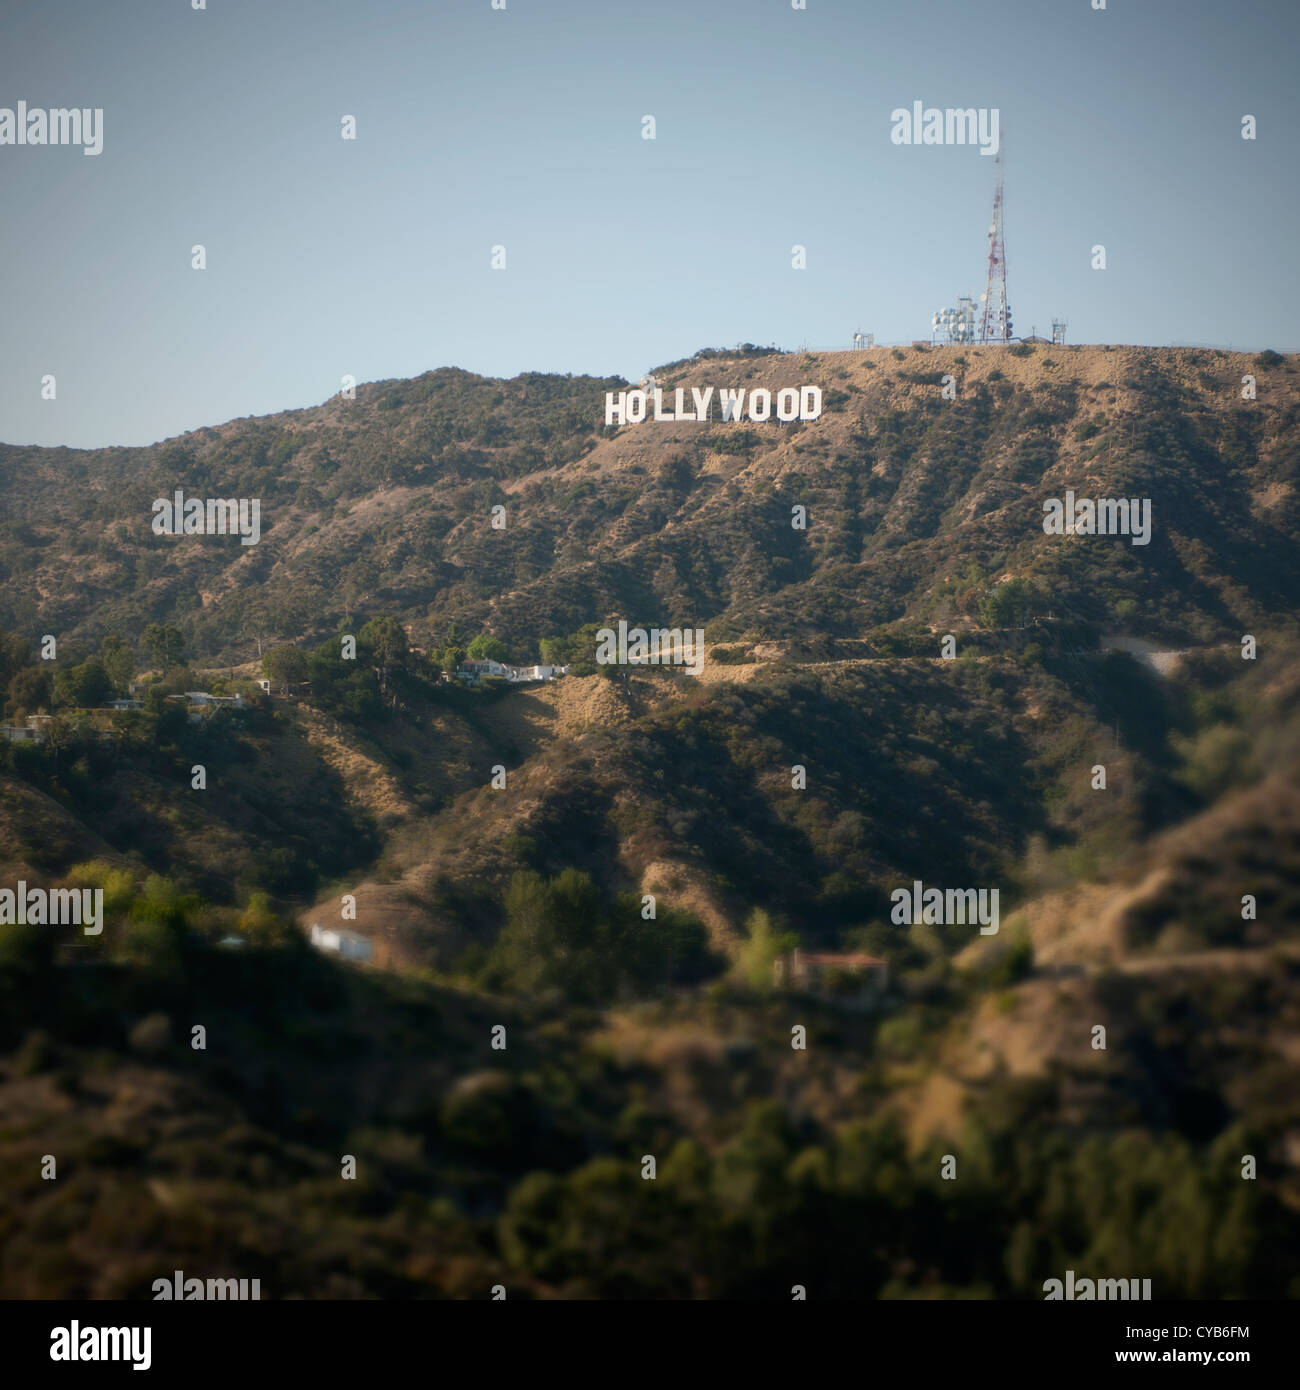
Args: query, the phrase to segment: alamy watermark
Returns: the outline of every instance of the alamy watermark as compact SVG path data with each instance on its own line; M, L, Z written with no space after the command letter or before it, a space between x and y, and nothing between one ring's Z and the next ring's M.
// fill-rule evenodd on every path
M982 157L996 155L1000 147L1000 108L926 108L920 100L915 100L911 109L897 108L891 112L891 142L897 145L956 145L979 144Z
M151 1327L82 1327L78 1320L72 1320L69 1326L56 1326L51 1331L50 1359L56 1361L132 1361L134 1370L148 1370L151 1365Z
M999 928L999 889L952 889L926 888L918 879L910 888L898 888L891 891L891 921L896 925L963 925L980 923L980 935L995 935Z
M654 664L687 666L697 678L702 672L704 661L704 629L659 629L629 628L625 620L619 619L617 630L606 627L597 631L596 663L603 665L625 665Z
M1067 1270L1065 1281L1055 1278L1047 1279L1043 1285L1044 1301L1071 1300L1077 1301L1136 1300L1151 1300L1151 1282L1150 1278L1102 1279L1076 1278L1073 1270Z
M97 156L103 151L103 108L29 108L25 101L19 101L16 108L0 107L0 145L82 145L84 155Z
M186 1278L182 1270L176 1270L170 1279L163 1277L152 1282L153 1301L260 1301L260 1279L234 1278Z
M1130 535L1133 545L1147 545L1151 537L1151 499L1077 498L1072 490L1067 490L1065 499L1049 498L1043 504L1044 511L1043 528L1045 535Z
M28 888L25 880L19 880L16 889L0 889L0 925L82 925L84 935L99 935L103 929L103 889L51 889Z
M173 499L159 498L152 503L152 531L159 535L205 534L214 535L239 534L244 546L257 544L260 538L260 498L218 499L185 498L182 490L176 490Z

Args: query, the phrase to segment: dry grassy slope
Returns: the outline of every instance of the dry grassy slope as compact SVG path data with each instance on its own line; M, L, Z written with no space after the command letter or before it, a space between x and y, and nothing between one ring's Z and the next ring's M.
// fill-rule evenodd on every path
M1290 418L1297 404L1300 380L1292 360L1261 370L1251 354L1168 348L1039 347L1021 359L1000 348L946 347L894 355L891 349L712 360L662 374L665 386L783 387L816 381L826 393L848 393L808 425L645 423L596 440L603 417L596 408L572 438L595 445L577 461L518 474L516 461L490 484L485 473L425 470L415 486L378 483L332 508L311 499L326 490L339 456L403 448L416 449L431 404L380 410L383 393L411 383L377 383L358 392L358 399L195 432L152 451L61 451L0 448L0 487L15 516L24 516L22 587L0 578L0 598L68 633L114 613L123 602L138 619L144 598L151 616L188 613L197 595L203 614L231 640L251 644L251 634L222 617L229 604L261 592L282 599L313 585L314 615L341 571L354 611L392 611L442 627L454 615L474 622L515 606L515 635L548 600L548 585L582 581L601 563L634 574L644 558L661 606L678 591L664 546L753 499L750 492L802 472L815 492L820 461L848 448L854 431L884 411L937 402L940 387L904 378L951 371L966 394L997 370L1004 383L1038 393L1044 386L1075 388L1078 408L1058 431L1059 463L1043 477L1044 488L1083 490L1106 474L1105 457L1082 461L1093 446L1075 437L1074 426L1101 410L1122 418L1142 397L1133 387L1148 370L1159 373L1185 395L1185 413L1206 412L1226 425L1243 407L1257 420ZM260 545L157 544L146 528L148 505L135 495L165 469L160 461L173 446L192 452L198 467L229 473L253 430L303 441L279 471L285 490L266 513ZM917 505L934 491L924 456L891 483L887 508L828 494L820 500L822 520L865 529L869 550L940 540L931 560L961 559L960 525L977 517L986 530L1025 490L1005 477L997 459L946 503L940 530L957 538L934 537L935 517ZM679 507L668 506L666 491L648 496L661 468L706 437L744 429L758 437L752 456L711 453L691 461L694 484ZM502 489L517 500L509 530L490 535L502 548L488 588L482 586L486 517L483 489ZM585 482L620 491L620 512L598 520L564 501L568 490ZM1293 483L1272 477L1254 484L1249 499L1262 515L1294 506ZM162 569L128 601L136 576L118 563L129 552ZM474 389L518 401L520 382L486 382L456 373ZM362 556L390 557L402 553L382 582L371 583ZM512 548L531 523L540 549L521 567ZM732 597L754 599L744 565L727 583ZM809 531L805 549L814 556L831 541L833 526ZM1259 399L1245 408L1239 391L1244 375L1259 377ZM70 565L64 535L73 520L86 531ZM546 482L560 485L556 498L529 499ZM1024 537L1024 516L1017 512L1006 538ZM86 528L87 494L99 510ZM545 554L545 540L554 533L555 553Z
M487 707L481 715L482 726L503 743L513 743L525 761L558 739L573 739L590 730L624 727L650 706L680 698L684 690L678 680L661 680L650 674L630 676L627 686L605 679L564 679L523 687Z
M522 692L493 706L483 721L514 740L526 760L542 754L550 740L578 740L590 730L606 732L626 727L651 710L692 698L697 680L682 672L647 672L629 675L626 685L602 679L563 680ZM427 880L439 873L461 874L473 871L474 860L511 835L528 833L532 817L545 812L554 781L549 770L526 761L518 774L510 774L507 793L478 792L473 795L471 815L482 824L482 834L468 837L461 835L459 808L447 818L446 828L436 836L429 861L420 870ZM649 857L636 831L622 835L617 855L622 865L638 882L639 893L656 895L698 916L709 930L713 947L726 951L734 944L737 928L696 866ZM638 800L638 788L622 787L617 792L615 807L625 811ZM502 875L510 869L506 855L499 855L496 862Z
M1225 799L1188 822L1157 836L1141 848L1112 883L1087 883L1034 899L1004 922L997 936L976 940L955 959L960 968L977 969L988 964L1018 939L1031 941L1037 968L1103 968L1144 953L1177 956L1198 948L1172 925L1152 936L1152 928L1141 928L1142 913L1150 911L1157 922L1176 915L1176 905L1193 895L1199 911L1220 915L1227 945L1263 948L1279 940L1296 925L1269 909L1270 887L1300 862L1300 788L1292 776L1279 774ZM1252 889L1259 900L1257 920L1243 922L1241 894Z
M1127 383L1152 360L1191 397L1191 409L1235 409L1243 375L1260 374L1249 354L1226 354L1208 363L1198 350L1082 347L1040 349L1021 359L1001 349L941 347L922 354L908 350L900 363L889 349L706 362L664 377L665 389L715 386L779 388L814 381L826 392L846 391L850 399L828 407L820 419L801 427L713 421L707 424L648 422L600 440L586 456L561 468L543 469L503 482L503 490L524 502L538 482L630 484L655 476L683 449L719 432L752 430L761 438L753 457L709 453L700 469L701 476L722 485L707 495L692 495L689 507L649 535L637 535L635 504L590 540L592 556L614 556L634 568L639 553L729 507L731 487L747 492L757 484L779 484L788 473L807 471L809 448L848 449L859 419L937 397L940 388L903 379L914 372L951 372L966 391L997 370L1008 384L1032 390L1046 384L1077 387L1081 399L1076 423L1099 411L1122 414L1132 409L1139 396ZM271 577L348 550L366 538L409 526L445 486L441 480L429 486L388 486L346 504L329 520L295 507L285 511L260 548L271 561ZM1043 482L1084 491L1100 474L1096 463L1086 469L1079 461L1091 446L1067 434L1061 441L1060 461ZM1256 410L1284 410L1300 397L1300 380L1287 371L1269 371ZM484 519L476 512L462 519L445 538L449 563L473 566L457 547L480 536ZM216 602L242 586L252 555L241 555L205 593L207 602ZM1275 508L1290 495L1290 484L1275 482L1258 490L1255 501L1262 510ZM969 520L981 506L980 495L971 492L953 508L953 520ZM309 436L314 424L332 422L338 410L322 407L301 424ZM905 504L884 524L883 537L908 526ZM517 591L509 588L492 596L492 608L507 604Z
M452 922L437 920L421 901L439 880L486 882L501 887L519 865L506 841L532 833L536 819L550 814L554 794L561 788L565 770L554 754L578 751L586 733L607 733L628 726L652 710L691 698L697 682L682 672L630 673L626 684L598 678L572 679L518 689L482 708L475 717L480 729L455 800L432 820L415 817L395 831L383 864L392 878L370 877L346 889L357 897L357 920L348 926L364 934L387 935L401 960L409 957L400 944L432 934L448 945L464 940ZM697 869L674 861L649 859L635 831L620 840L619 858L642 892L668 896L674 906L696 913L710 930L715 946L726 950L734 940L736 928ZM299 917L302 922L336 920L340 915L336 896L323 897ZM491 788L491 768L499 763L507 768L506 789ZM619 788L615 805L625 807L637 800L636 788ZM364 783L367 763L352 743L355 776ZM599 774L599 759L591 767Z
M224 819L218 769L208 768L209 792L190 791L188 779L180 782L156 779L124 768L116 776L113 789L117 807L130 805L132 818L157 855L167 845L169 856L203 877L225 882L248 866L250 842ZM127 865L128 861L93 830L93 816L80 819L43 793L7 776L0 776L0 879L47 862L56 873L65 872L69 864L94 858ZM243 779L243 768L226 770L235 782Z
M761 438L753 457L709 453L701 471L743 493L779 481L789 472L815 473L804 451L846 449L860 418L936 398L939 387L904 380L904 374L952 371L964 392L997 370L1006 382L1032 389L1047 383L1077 386L1080 406L1060 438L1060 462L1043 483L1081 486L1095 473L1079 461L1090 446L1073 438L1073 425L1099 410L1121 415L1138 397L1128 383L1153 364L1189 394L1190 409L1236 410L1242 375L1259 374L1261 413L1294 408L1300 384L1290 363L1260 373L1249 354L1216 355L1194 350L1129 348L1041 348L1021 359L1001 349L948 347L894 356L892 349L710 361L660 375L666 389L709 385L777 389L810 381L849 395L809 426L644 424L599 441L588 455L560 469L537 471L504 485L522 498L536 482L561 475L566 486L589 481L597 487L648 480L699 437L745 429ZM438 798L458 798L431 833L419 824L418 837L432 839L427 855L400 854L365 890L385 923L411 912L429 926L407 897L442 873L506 864L496 847L507 834L524 833L553 788L543 761L557 742L623 726L661 699L678 698L694 683L685 678L655 686L634 684L629 692L593 680L567 681L520 693L483 710L479 729L444 714L391 730L391 747L368 744L332 720L301 710L282 752L284 766L256 770L262 794L273 798L316 756L339 775L341 795L389 828L414 820L413 788L421 785ZM258 565L292 568L402 525L415 524L444 481L425 487L385 487L341 506L333 520L294 507L256 548ZM591 539L591 550L635 569L644 550L679 528L706 523L731 505L724 489L693 491L686 505L652 534L629 539L629 512ZM682 866L644 854L640 845L629 841L622 850L646 892L673 881L720 939L735 927ZM343 425L351 436L375 427L375 416L333 401L319 408L278 417L285 429L310 439L321 426ZM210 604L239 586L254 557L235 549L230 567L204 591ZM201 810L170 804L166 814L211 844L218 860L229 848L219 834L203 830ZM512 767L510 809L482 789L495 762ZM760 677L764 667L709 664L704 680L743 682ZM1276 508L1289 497L1290 484L1276 482L1258 491L1260 508ZM463 520L447 544L481 529L481 516ZM288 466L307 480L313 456L309 447ZM197 441L236 436L241 422L230 422ZM967 514L973 500L969 495L948 511L951 520ZM902 526L906 497L892 516L883 525ZM462 808L470 813L469 834L457 824ZM491 605L508 602L515 589L492 596ZM393 751L406 763L399 771L387 755Z
M244 1252L259 1251L251 1275L263 1274L263 1299L290 1296L359 1297L362 1288L337 1259L347 1220L321 1237L331 1275L306 1289L266 1282L267 1250L279 1245L296 1259L310 1241L301 1224L301 1212L338 1180L338 1154L313 1142L310 1129L323 1113L363 1127L375 1114L412 1113L435 1104L466 1074L494 1059L486 1043L493 1023L510 1024L512 1049L532 1046L508 1001L447 991L421 993L420 1035L414 1036L405 996L376 992L344 973L348 1006L330 1017L364 1045L325 1049L320 1016L294 1014L298 1024L318 1029L307 1043L296 1029L287 1040L267 1017L265 999L250 1008L236 997L209 998L205 1021L224 1058L216 1076L189 1057L187 1014L146 1016L170 1024L172 1047L166 1054L127 1036L146 1015L123 1011L120 1043L89 1049L58 1039L49 1058L36 1066L10 1054L0 1058L0 1185L8 1198L0 1212L6 1258L0 1268L0 1297L145 1298L162 1269L197 1265L223 1269ZM266 1075L267 1036L276 1037L271 1068L286 1079L282 1112L258 1123L248 1105L252 1085L232 1085L232 1077ZM365 1182L381 1170L389 1130L352 1130ZM58 1182L41 1181L41 1156L57 1155ZM378 1264L396 1257L388 1246L366 1252ZM425 1248L419 1258L437 1264L437 1252ZM126 1155L105 1158L107 1144ZM178 1247L191 1253L168 1264Z
M691 697L696 679L683 673L646 673L629 676L626 686L607 680L563 680L522 693L519 698L498 702L484 721L513 739L526 758L541 752L547 739L575 739L591 729L609 730L627 726L649 710ZM708 927L713 948L727 951L735 942L736 926L719 903L706 878L696 867L671 860L648 859L635 833L623 836L619 858L630 869L642 862L638 892L664 898L676 907L694 914ZM537 802L524 802L511 822L515 827L525 828L529 812L538 808ZM756 671L761 668L710 667L706 663L704 679L709 679L709 672ZM635 789L624 789L617 800L623 806L636 799Z
M675 1116L710 1150L734 1135L734 1106L746 1100L778 1100L794 1114L834 1125L871 1116L876 1104L861 1086L863 1067L871 1052L872 1017L811 1008L807 1000L782 999L741 1008L716 1000L688 999L611 1010L591 1043L624 1065L647 1069L654 1077L654 1104ZM806 1028L808 1046L802 1051L791 1048L791 1027L798 1022Z
M657 791L606 775L603 745L609 734L630 728L655 711L699 698L702 687L717 681L761 679L771 663L759 662L749 666L706 664L703 681L679 671L628 672L626 683L596 677L567 679L512 691L482 707L475 719L484 734L477 767L456 799L433 818L413 818L393 836L378 871L348 890L358 894L357 931L384 931L409 942L432 935L449 951L469 940L451 920L435 922L425 904L439 881L488 886L498 893L521 864L513 843L518 837L543 840L565 790L578 780L586 791L607 798L606 828L614 837L605 871L665 904L692 913L706 925L714 949L729 955L742 935L743 922L715 886L711 873L666 848L661 832L637 827L654 825ZM827 697L855 702L861 688L860 662L817 663L818 679ZM337 902L330 896L302 916L304 921L338 917ZM1113 810L1120 833L1133 809L1128 796L1117 788ZM490 787L491 769L496 762L507 766L507 786L500 791ZM886 662L890 664L946 669L948 662ZM1027 712L1019 722L1032 735L1035 721ZM1123 759L1110 759L1117 779L1123 771ZM786 776L773 770L777 784Z
M115 863L122 859L96 833L47 795L8 774L0 774L0 883L11 884L21 877L35 884L41 880L43 865L60 866L72 862L101 858Z
M295 783L295 773L299 772L316 756L340 776L347 797L382 825L392 825L409 815L414 807L400 785L387 769L378 751L366 748L366 741L336 719L306 704L290 706L292 724L301 741L284 739L277 761L276 773L289 787Z
M966 526L978 520L979 540L995 538L1012 549L1044 542L1037 525L1042 495L1114 495L1125 452L1120 441L1114 455L1076 434L1076 428L1104 411L1110 427L1143 411L1143 376L1155 370L1188 419L1204 413L1225 423L1241 408L1241 381L1248 374L1260 379L1260 397L1247 408L1266 419L1293 417L1300 394L1300 378L1289 363L1261 370L1250 354L1122 347L1037 348L1029 357L1015 357L1003 349L943 347L894 359L891 349L706 362L664 377L665 389L728 385L773 390L811 380L849 397L829 405L820 419L806 425L645 422L602 439L578 461L507 483L525 515L533 485L546 477L569 489L586 484L598 490L637 493L701 440L743 430L758 437L750 455L709 453L692 464L697 483L683 503L661 518L663 494L634 501L613 519L582 531L572 571L580 583L607 563L653 576L661 605L690 613L692 607L665 557L677 536L697 538L769 487L788 487L796 475L815 497L824 459L855 454L854 433L884 412L938 403L941 386L907 380L911 375L951 372L965 394L997 372L1002 383L1040 396L1044 387L1074 391L1078 403L1063 425L1052 431L1058 460L1035 480L1031 493L1014 477L1016 436L1009 435L937 520L926 501L936 485L925 450L893 482L888 501L857 504L825 495L814 503L820 523L807 533L807 551L816 557L838 531L866 528L863 553L891 570L895 555L919 567L902 586L901 593L958 569L970 556ZM526 586L503 586L489 599L488 614L502 614L507 629L519 604L530 608L555 582L546 576ZM750 593L743 567L725 582L732 600L745 599L748 621L780 614L782 598ZM1292 483L1276 481L1257 485L1246 497L1260 515L1275 511L1292 496ZM481 531L481 518L467 517L450 533L450 559L471 566L475 555L454 550L457 539L469 545ZM1198 543L1183 536L1174 543L1178 554ZM1225 587L1221 597L1232 607L1234 596ZM643 509L656 509L648 524Z
M1289 945L1270 950L1222 950L1121 962L1120 972L1153 1000L1153 1014L1181 1019L1179 1030L1160 1031L1133 1006L1132 995L1116 996L1099 974L1030 978L1004 991L983 994L947 1034L932 1065L898 1077L903 1083L891 1101L906 1119L913 1142L918 1145L934 1134L957 1139L967 1107L978 1104L981 1087L993 1080L1045 1078L1064 1071L1076 1089L1092 1084L1101 1095L1120 1078L1141 1076L1159 1089L1151 1057L1180 1034L1189 1055L1200 1049L1214 1072L1198 1078L1240 1113L1251 1111L1254 1091L1263 1095L1282 1078L1293 1077L1300 1049L1300 947ZM1207 994L1226 985L1238 991L1230 1022L1214 1014L1192 1023ZM1266 987L1267 1003L1251 1007L1250 986ZM1096 1026L1106 1028L1105 1049L1092 1046Z
M1251 1017L1249 1029L1225 1039L1223 1071L1230 1075L1239 1045L1257 1073L1265 1063L1285 1070L1300 1057L1300 994L1285 985L1300 961L1293 906L1269 891L1281 879L1295 880L1294 867L1300 860L1300 784L1280 774L1226 799L1192 820L1151 840L1110 883L1086 883L1035 899L1003 923L998 936L978 939L955 959L957 967L979 976L1016 941L1028 939L1034 946L1035 975L1007 989L979 995L969 1014L952 1027L933 1067L904 1087L894 1099L917 1146L933 1135L958 1138L965 1106L977 1101L981 1084L998 1077L1044 1077L1063 1067L1077 1078L1092 1076L1101 1084L1126 1067L1136 1031L1130 1009L1118 1014L1106 1001L1105 970L1117 971L1157 988L1165 981L1194 999L1209 985L1231 979L1272 978L1291 1003L1274 1017ZM1177 923L1190 904L1221 918L1227 945L1202 950ZM1242 922L1240 894L1246 884L1261 896L1258 921ZM1173 923L1154 934L1141 923L1146 913ZM1092 1029L1099 1024L1107 1028L1107 1049L1092 1048Z
M759 431L763 441L752 462L735 455L709 454L704 473L746 486L760 480L777 481L787 472L805 467L799 456L813 438L846 448L859 415L873 416L890 409L903 410L920 399L938 399L941 387L907 381L903 374L949 372L957 378L959 395L999 372L1007 384L1032 391L1046 384L1077 387L1081 393L1079 420L1099 411L1126 413L1139 399L1129 383L1152 360L1195 400L1193 408L1235 408L1245 374L1264 377L1249 353L1226 353L1206 365L1203 350L1130 347L1040 347L1028 357L1014 357L1002 348L942 346L920 353L909 349L900 363L887 348L853 352L778 355L733 361L709 361L662 377L666 408L671 408L671 390L706 386L771 390L810 383L822 386L824 396L835 390L850 392L850 400L825 408L820 419L800 426L720 421L716 389L710 423L647 422L621 429L573 464L524 476L506 485L507 492L523 492L539 479L561 477L570 485L588 478L595 482L634 473L638 467L654 474L682 448L718 431ZM1279 410L1300 401L1300 377L1277 369L1267 374L1267 386L1256 403L1264 410ZM1062 467L1089 449L1089 444L1064 440ZM1260 493L1261 506L1275 506L1288 492L1285 484ZM617 543L616 528L604 540Z
M291 735L341 777L350 803L389 828L419 812L409 787L416 784L439 800L450 798L475 785L485 760L492 752L490 736L441 704L404 710L401 717L378 727L377 737L382 736L382 747L355 727L316 708L309 701L277 700L277 710L286 717ZM255 680L262 670L257 662L234 668L236 676ZM223 675L224 671L199 671L200 678ZM405 770L405 784L397 769L399 763Z
M272 736L252 735L247 757L232 759L204 754L202 741L194 745L194 757L206 768L207 788L192 790L188 769L164 774L123 763L113 774L111 816L130 815L136 843L148 843L153 855L184 867L211 887L239 881L249 870L254 853L277 846L276 833L249 820L261 816L277 826L288 808L291 822L306 828L349 817L354 825L374 824L383 835L424 814L410 788L445 802L477 784L480 771L495 759L490 739L441 705L420 710L382 726L383 748L348 725L300 701L276 701L281 718ZM91 857L126 863L95 831L93 813L80 818L43 793L7 775L0 775L0 867L16 876L48 864L52 873ZM198 672L202 684L222 672Z

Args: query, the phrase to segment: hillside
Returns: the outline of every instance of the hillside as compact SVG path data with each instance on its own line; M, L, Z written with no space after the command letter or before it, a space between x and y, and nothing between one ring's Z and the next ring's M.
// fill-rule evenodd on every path
M1188 349L1030 347L1022 358L997 349L948 347L817 355L710 356L659 372L664 387L821 385L825 412L813 423L604 426L604 392L628 383L531 375L497 383L445 368L408 382L376 382L313 409L233 422L143 449L70 450L0 447L0 490L10 511L0 550L0 627L89 639L163 620L182 626L196 656L248 658L260 642L325 635L381 611L410 624L418 642L443 643L451 626L497 632L522 660L535 656L537 641L616 614L641 623L704 626L712 638L801 641L868 637L901 621L960 622L986 579L1012 573L1036 580L1057 612L1180 646L1234 638L1269 614L1294 608L1300 582L1287 542L1297 523L1294 456L1300 424L1300 380L1291 359ZM1154 527L1150 546L1063 546L1041 532L1042 500L1070 488L1081 496L1150 497ZM261 498L262 540L245 548L235 537L155 537L150 503L179 489L188 495ZM794 504L808 508L807 532L790 528ZM1241 400L1243 376L1256 377L1258 399ZM941 399L944 374L956 378L956 400ZM506 529L491 528L492 506L506 507Z
M14 1119L0 1136L0 1294L140 1296L155 1264L255 1274L282 1296L478 1297L500 1279L519 1297L769 1297L813 1268L826 1295L1027 1297L1064 1267L1152 1275L1163 1295L1238 1296L1299 1290L1300 1118L1292 1085L1300 1046L1300 548L1300 392L1294 358L1203 350L1040 347L705 354L657 370L662 387L821 385L826 413L808 423L602 426L604 392L628 383L531 375L497 383L452 370L358 388L356 399L212 428L142 450L0 449L0 691L6 722L48 712L43 741L0 742L0 881L104 886L105 934L75 941L0 925L0 1102ZM795 944L883 957L892 983L870 1012L771 986L773 956ZM706 630L703 671L595 665L594 628L612 620ZM263 539L153 536L149 502L175 491L262 499ZM1151 499L1151 541L1044 534L1043 501L1076 495ZM891 922L891 893L914 883L998 890L1000 930ZM562 660L569 675L522 687L447 678L473 638L519 661ZM306 948L310 922L347 926L372 942L369 967L346 967ZM239 706L186 714L192 690L240 696ZM946 1152L960 1153L962 1184L936 1178ZM35 1176L51 1150L65 1167L57 1187ZM357 1186L337 1182L342 1153L360 1158ZM659 1155L658 1186L638 1177L643 1154ZM206 1023L208 1051L189 1048L190 1019ZM1260 1156L1257 1184L1237 1173L1246 1152ZM105 711L135 684L141 708Z

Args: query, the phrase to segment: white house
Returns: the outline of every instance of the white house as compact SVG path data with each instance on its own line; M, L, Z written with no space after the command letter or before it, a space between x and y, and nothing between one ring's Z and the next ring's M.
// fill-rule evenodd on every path
M523 680L546 681L568 673L569 666L547 665L534 665L526 667L518 668L518 674L517 679Z
M242 709L245 705L241 694L230 696L218 696L202 691L185 692L184 697L187 703L189 723L199 724L203 719L203 710L221 708Z
M337 954L348 960L363 961L367 960L371 953L371 942L367 937L355 932L322 928L318 923L312 923L310 930L310 938L313 945L324 952Z
M243 697L239 693L232 696L218 696L202 691L185 692L186 701L192 706L208 706L232 708L243 708Z
M773 963L773 981L777 987L810 993L830 1002L840 1003L852 1008L868 1008L879 1001L888 984L888 964L884 959L863 953L813 953L797 949L777 957Z
M47 726L52 723L53 716L48 714L34 714L28 716L26 726L14 725L1 725L0 730L9 742L21 742L30 741L41 743L45 742Z
M470 681L476 681L486 675L498 676L509 683L549 680L568 673L569 666L542 665L518 666L500 663L490 659L465 661L459 666L457 674Z
M459 666L458 671L475 680L487 675L506 677L507 672L514 669L492 659L472 659L464 662Z

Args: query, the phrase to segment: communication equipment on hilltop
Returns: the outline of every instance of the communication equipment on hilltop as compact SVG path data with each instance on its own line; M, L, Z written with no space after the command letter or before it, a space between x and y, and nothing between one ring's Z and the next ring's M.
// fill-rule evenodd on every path
M964 296L958 298L956 307L940 309L932 316L932 342L969 343L976 341L976 306L973 297Z
M1004 188L1002 168L1002 154L1000 150L996 158L997 174L992 217L989 229L989 254L986 290L981 297L983 308L979 337L981 343L1010 342L1014 333L1007 292L1006 259L1003 223L1004 207Z
M1051 329L1051 340L1053 344L1060 345L1065 345L1065 333L1067 326L1067 321L1053 319Z

